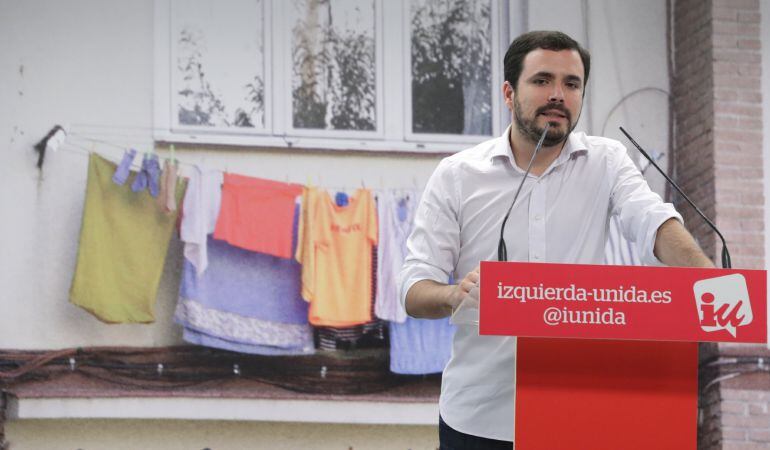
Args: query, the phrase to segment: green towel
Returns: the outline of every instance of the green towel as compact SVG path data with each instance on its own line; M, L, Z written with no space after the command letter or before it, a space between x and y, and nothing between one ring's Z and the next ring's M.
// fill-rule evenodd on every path
M128 183L116 185L111 179L117 165L95 154L90 154L87 186L77 264L70 292L70 301L88 311L104 322L111 323L149 323L154 321L154 305L169 243L177 218L177 212L164 212L147 190L134 193L130 187L137 173L131 173ZM177 182L176 197L178 205L184 194L187 181L180 178Z

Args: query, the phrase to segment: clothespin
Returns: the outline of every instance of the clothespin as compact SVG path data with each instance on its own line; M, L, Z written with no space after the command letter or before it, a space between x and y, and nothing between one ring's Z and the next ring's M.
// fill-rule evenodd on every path
M170 147L170 157L172 164L176 163L175 151L175 147L174 144L171 144Z

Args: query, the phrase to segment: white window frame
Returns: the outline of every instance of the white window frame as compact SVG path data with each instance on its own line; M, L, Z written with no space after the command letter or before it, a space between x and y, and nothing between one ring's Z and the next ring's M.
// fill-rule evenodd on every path
M265 77L265 130L235 127L227 129L201 126L174 126L174 108L171 72L173 65L171 26L171 0L155 0L154 99L154 139L160 143L183 143L251 147L313 149L446 154L461 150L491 137L482 136L411 133L411 56L408 0L395 1L375 0L375 49L378 66L376 74L377 106L377 131L316 130L293 128L291 92L290 42L287 38L290 32L285 0L264 0L265 25L264 50L266 64ZM514 16L504 0L492 0L492 88L492 137L499 136L510 121L510 114L501 101L503 43L507 46L509 24Z

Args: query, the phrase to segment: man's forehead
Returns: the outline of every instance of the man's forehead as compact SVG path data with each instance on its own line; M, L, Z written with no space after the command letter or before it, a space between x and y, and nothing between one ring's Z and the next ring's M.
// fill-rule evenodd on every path
M582 60L578 51L573 49L563 50L550 50L538 48L528 53L525 57L523 62L522 75L523 78L542 72L551 73L555 75L573 75L579 77L582 81L584 77L584 68Z

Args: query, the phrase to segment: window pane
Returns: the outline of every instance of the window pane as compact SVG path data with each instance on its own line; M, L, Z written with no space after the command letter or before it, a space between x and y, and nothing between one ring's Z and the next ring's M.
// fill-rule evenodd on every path
M176 67L172 66L173 90L177 123L181 125L223 127L247 127L263 129L265 125L265 91L264 80L265 64L263 26L263 0L235 0L224 2L209 0L177 1L172 4L173 35L172 42Z
M412 0L410 9L411 41L412 131L416 133L432 133L478 135L492 135L491 100L491 0Z
M294 0L290 18L292 25L292 88L293 128L372 131L376 129L376 87L375 16L374 1L348 0Z

